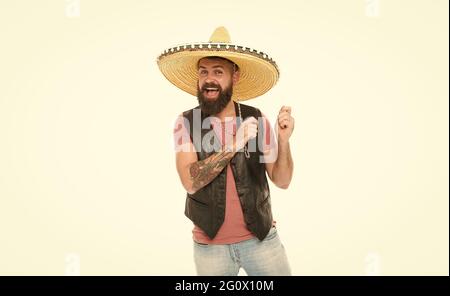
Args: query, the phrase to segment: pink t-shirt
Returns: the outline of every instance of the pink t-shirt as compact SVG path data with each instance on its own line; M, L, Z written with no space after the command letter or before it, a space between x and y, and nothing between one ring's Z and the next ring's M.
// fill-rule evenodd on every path
M196 242L207 244L228 244L240 242L255 237L253 233L248 230L245 222L239 197L237 191L234 176L230 164L227 165L226 200L225 213L224 222L213 239L210 239L196 224L192 230L193 238ZM212 127L221 145L226 141L232 141L236 131L236 119L229 119L224 122L220 122L218 118L212 119ZM267 156L276 154L277 145L273 131L267 118L263 115L265 122L264 126L265 128L265 140L263 144L263 150ZM183 118L181 115L176 122L174 132L176 149L185 144L186 141L190 141L190 137L188 131L183 123ZM274 161L273 156L269 159L266 159L266 163ZM273 221L274 226L277 221Z

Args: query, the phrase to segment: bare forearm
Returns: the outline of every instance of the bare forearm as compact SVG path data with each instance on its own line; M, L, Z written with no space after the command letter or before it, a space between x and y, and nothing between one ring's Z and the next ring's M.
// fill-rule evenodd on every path
M273 172L273 180L279 187L287 189L292 179L293 171L293 161L291 153L290 148L289 142L279 142L278 147L278 157L274 165Z
M189 168L190 178L192 184L190 192L191 194L194 193L211 182L228 164L236 152L229 151L218 152L205 159L196 162L191 164Z

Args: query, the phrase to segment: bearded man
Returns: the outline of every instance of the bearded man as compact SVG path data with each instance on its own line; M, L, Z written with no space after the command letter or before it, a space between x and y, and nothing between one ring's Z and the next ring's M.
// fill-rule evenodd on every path
M227 29L220 27L213 32L209 42L189 44L168 49L157 58L158 66L166 78L177 87L197 97L199 106L181 113L175 124L174 134L176 153L176 165L181 183L186 191L185 214L193 223L193 248L197 275L237 275L242 267L248 275L290 275L291 271L284 246L281 242L271 208L271 198L267 177L279 188L287 189L292 179L293 165L289 141L294 128L294 119L288 106L281 107L277 120L275 133L270 127L269 121L259 109L239 102L260 96L272 88L279 78L279 67L267 54L245 47L232 44Z

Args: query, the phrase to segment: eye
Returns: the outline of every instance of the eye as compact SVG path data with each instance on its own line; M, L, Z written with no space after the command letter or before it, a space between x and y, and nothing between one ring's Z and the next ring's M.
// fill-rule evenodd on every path
M220 70L216 70L215 73L217 75L221 75L224 73Z
M207 71L205 70L200 70L199 75L203 76L206 75L207 75Z

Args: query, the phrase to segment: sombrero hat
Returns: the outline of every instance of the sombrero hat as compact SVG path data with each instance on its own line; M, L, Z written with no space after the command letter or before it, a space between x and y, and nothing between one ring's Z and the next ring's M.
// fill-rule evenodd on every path
M235 63L239 67L240 73L239 81L233 87L233 100L241 101L257 97L267 92L275 85L279 78L279 70L277 65L268 54L248 47L232 44L227 29L223 27L218 27L211 36L209 42L203 42L180 45L166 49L157 59L157 63L164 76L174 85L184 91L194 96L197 96L197 91L198 71L197 67L198 61L202 58L210 56L217 56L225 58Z

